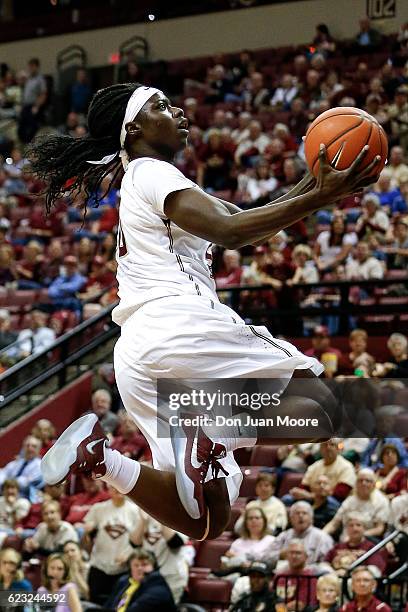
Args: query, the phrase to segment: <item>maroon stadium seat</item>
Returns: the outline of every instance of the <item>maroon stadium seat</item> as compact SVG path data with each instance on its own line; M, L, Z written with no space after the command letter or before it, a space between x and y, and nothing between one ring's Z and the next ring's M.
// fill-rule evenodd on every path
M32 559L24 568L24 574L26 578L30 581L33 587L34 591L38 589L41 585L41 562L37 559Z
M279 497L281 497L289 492L290 489L300 485L304 475L305 474L293 472L286 472L283 476L282 480L279 487Z
M12 548L17 551L20 552L22 551L23 541L18 535L8 535L4 540L2 546L3 549L8 548Z
M248 466L241 466L241 470L243 474L243 480L240 491L240 495L243 497L256 497L255 489L255 485L257 476L260 470L260 467Z
M239 448L234 451L234 457L239 466L246 466L250 464L250 460L252 452L253 449L249 447L250 448Z
M220 579L211 579L205 580L196 580L191 586L188 599L191 602L210 604L215 607L216 603L218 608L219 605L228 606L230 599L232 584L228 581Z
M224 539L217 539L215 540L208 540L203 541L198 551L195 561L195 566L209 568L212 570L220 570L220 562L221 556L231 547L231 541Z
M250 466L260 466L273 467L277 465L277 454L279 445L260 445L253 448L250 461Z

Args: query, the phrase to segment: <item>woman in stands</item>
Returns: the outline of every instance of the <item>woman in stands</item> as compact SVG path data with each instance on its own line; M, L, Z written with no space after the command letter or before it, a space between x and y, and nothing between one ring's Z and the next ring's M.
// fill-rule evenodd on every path
M263 560L267 561L270 556L270 547L275 538L273 535L268 534L268 525L266 516L263 510L256 505L245 510L242 531L242 536L234 540L230 548L225 554L225 558L222 563L224 568L247 568L252 560Z
M292 344L273 338L265 328L249 326L232 310L219 302L209 264L211 242L233 249L249 244L260 244L283 228L376 180L371 174L378 159L361 172L358 167L366 151L365 147L349 170L335 171L327 162L324 146L320 153L321 171L316 181L307 175L293 190L269 206L242 211L232 204L209 196L173 166L174 156L187 145L188 123L181 108L174 107L160 90L133 84L118 84L99 91L93 98L88 115L89 136L75 139L68 136L48 135L34 142L29 154L33 172L49 184L45 205L49 212L54 202L68 191L95 194L105 176L112 174L112 183L123 169L117 258L120 301L112 316L123 330L114 352L116 379L124 404L151 445L154 468L147 467L106 447L106 438L94 414L83 416L69 427L43 459L42 468L46 482L62 482L72 470L90 472L129 496L150 515L171 528L198 539L220 535L229 519L230 503L238 496L242 475L232 456L233 449L265 442L253 426L234 427L229 433L187 424L180 419L178 427L167 427L167 437L157 438L157 378L263 378L263 382L289 390L291 378L302 376L304 398L280 398L282 414L319 415L320 427L313 437L330 437L340 418L334 400L323 383L315 376L322 371L318 361L304 356ZM289 428L287 437L297 437Z

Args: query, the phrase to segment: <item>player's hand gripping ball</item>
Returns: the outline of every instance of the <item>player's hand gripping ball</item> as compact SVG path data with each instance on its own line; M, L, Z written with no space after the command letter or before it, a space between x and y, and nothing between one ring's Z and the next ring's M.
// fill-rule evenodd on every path
M306 159L309 169L316 178L319 171L319 151L321 143L325 145L328 162L336 169L343 170L349 168L366 144L370 147L359 165L359 169L364 170L378 154L381 159L374 167L370 175L378 175L386 163L388 152L388 142L385 132L376 119L365 111L354 107L338 107L326 111L317 117L307 130L304 143Z

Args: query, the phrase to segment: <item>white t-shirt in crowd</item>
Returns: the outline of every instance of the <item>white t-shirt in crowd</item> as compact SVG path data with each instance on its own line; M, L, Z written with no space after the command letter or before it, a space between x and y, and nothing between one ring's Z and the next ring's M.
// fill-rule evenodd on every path
M205 295L218 302L211 270L211 243L184 231L166 217L164 210L165 199L170 193L186 189L200 189L196 184L188 179L174 166L170 163L150 158L142 158L131 161L121 183L121 201L119 211L119 219L117 257L118 264L117 275L119 290L120 303L113 311L113 320L120 326L142 304L157 298L178 295Z
M353 258L346 264L345 273L347 280L362 279L366 280L375 279L382 279L384 275L384 270L383 266L379 260L372 256L369 256L363 263Z
M341 246L334 245L330 245L330 238L331 232L327 230L319 233L316 239L317 244L319 244L320 248L320 259L323 264L327 265L335 259L341 251L343 247L349 245L354 246L357 244L358 240L357 234L354 232L344 233Z
M130 543L130 535L136 528L141 519L139 506L125 498L123 506L115 506L111 500L94 504L86 515L84 520L85 526L90 525L97 530L90 558L91 565L109 575L118 574L127 571L127 562L121 563L117 561L118 556L128 558L134 549Z

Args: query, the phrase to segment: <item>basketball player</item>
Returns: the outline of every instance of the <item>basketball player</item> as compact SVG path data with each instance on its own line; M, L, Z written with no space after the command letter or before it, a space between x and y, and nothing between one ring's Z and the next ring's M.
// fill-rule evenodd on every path
M358 166L366 152L364 148L350 168L340 172L329 167L323 146L320 155L320 173L316 182L308 175L288 194L270 205L245 211L207 194L180 172L173 164L174 157L187 144L188 124L181 109L173 106L160 90L135 84L118 84L99 91L93 98L88 115L89 136L77 139L68 136L48 135L34 142L29 154L33 172L48 183L46 205L48 212L57 198L84 188L88 194L97 192L105 176L118 174L123 164L125 171L121 186L120 220L117 255L120 304L113 310L113 319L122 329L114 353L116 380L124 405L146 437L151 447L154 468L147 467L107 447L107 439L95 415L85 415L72 424L43 458L42 469L45 482L61 482L72 472L92 473L131 498L144 510L162 523L195 539L218 537L229 520L230 505L238 496L242 475L233 457L232 450L261 442L253 428L236 430L235 435L215 440L210 430L200 427L186 427L181 436L157 440L156 435L156 380L163 378L282 378L288 386L291 379L300 375L310 383L310 389L297 406L304 410L321 410L331 424L336 420L335 405L324 384L317 376L323 368L317 361L302 354L289 343L273 338L264 327L247 326L235 312L219 302L208 264L211 242L234 249L244 245L261 243L287 226L376 180L369 176L378 160L359 173ZM294 397L288 404L288 409L296 405Z

